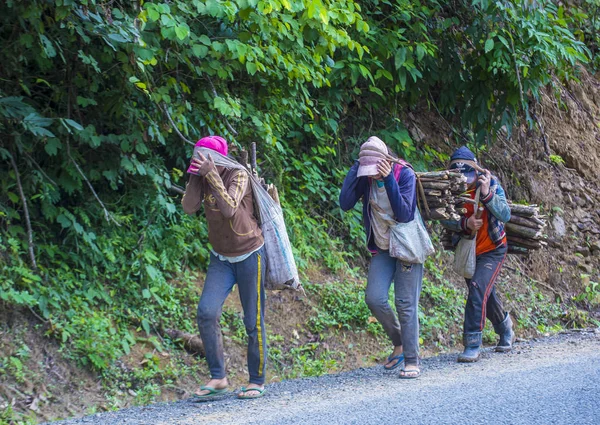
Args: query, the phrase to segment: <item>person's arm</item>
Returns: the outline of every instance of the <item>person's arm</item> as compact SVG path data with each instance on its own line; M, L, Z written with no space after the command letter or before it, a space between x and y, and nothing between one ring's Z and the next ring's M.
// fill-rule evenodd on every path
M511 217L511 212L503 189L497 181L493 180L487 196L481 198L481 202L488 210L492 214L499 220L505 223L509 221Z
M237 211L246 192L248 181L248 175L243 170L237 170L234 175L228 187L226 188L210 155L207 157L200 153L198 157L194 157L190 168L192 172L196 172L201 176L206 179L209 189L214 197L218 208L223 215L227 218L231 218Z
M359 163L357 160L354 165L350 169L345 179L340 193L339 200L340 207L343 211L347 211L353 208L354 206L359 200L364 193L364 184L367 184L367 178L357 178Z
M201 184L201 177L196 175L191 174L189 179L188 184L187 182L185 193L181 201L183 209L186 214L191 215L195 214L200 208L202 203Z
M443 227L447 228L452 231L457 233L468 232L468 230L466 226L467 224L467 218L463 217L461 217L461 219L457 221L453 220L440 220L440 224L441 223Z
M414 172L408 167L403 167L400 174L398 183L391 172L384 178L384 183L396 221L406 223L410 221L414 218L414 214L416 191L416 177Z
M248 184L248 176L245 171L239 170L235 173L228 187L225 186L213 163L212 168L207 172L205 176L212 194L215 197L217 206L222 214L227 218L231 218L237 211L246 192Z

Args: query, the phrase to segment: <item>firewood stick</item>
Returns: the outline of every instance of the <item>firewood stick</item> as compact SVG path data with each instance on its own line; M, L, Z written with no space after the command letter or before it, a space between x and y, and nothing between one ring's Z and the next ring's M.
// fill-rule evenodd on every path
M510 204L509 206L511 210L511 214L512 213L516 215L526 217L530 217L535 216L538 212L539 214L539 210L540 209L535 206L531 206L521 205Z
M529 250L525 248L512 246L509 245L507 251L507 253L511 254L522 255L527 255L529 254Z
M542 235L541 231L522 226L510 222L505 224L507 234L511 234L519 237L523 237L533 239L539 239Z
M517 224L523 226L539 230L543 228L543 226L527 218L521 217L517 215L511 215L509 222Z
M446 182L422 182L422 185L424 189L446 190L450 188L450 184Z

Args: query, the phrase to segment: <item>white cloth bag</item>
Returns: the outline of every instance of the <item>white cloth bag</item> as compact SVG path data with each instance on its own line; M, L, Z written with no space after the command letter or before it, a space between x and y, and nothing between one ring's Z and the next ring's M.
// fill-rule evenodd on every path
M476 263L476 249L477 231L472 235L462 236L456 247L453 267L456 273L467 279L471 279L475 273ZM476 211L479 203L480 194L480 190L478 187L475 198L475 207Z

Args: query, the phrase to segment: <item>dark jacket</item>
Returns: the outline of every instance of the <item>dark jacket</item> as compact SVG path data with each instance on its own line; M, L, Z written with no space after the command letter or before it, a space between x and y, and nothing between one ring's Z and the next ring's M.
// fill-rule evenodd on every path
M395 220L399 222L405 223L413 221L417 202L416 195L416 177L414 172L410 167L394 164L392 172L388 176L384 178L384 184L394 215ZM374 241L374 237L371 225L371 216L370 195L372 178L366 177L357 177L359 162L357 161L350 169L344 181L341 191L339 201L341 209L345 211L352 209L362 196L363 200L363 223L365 228L367 245L368 249L373 253L377 253L377 248Z

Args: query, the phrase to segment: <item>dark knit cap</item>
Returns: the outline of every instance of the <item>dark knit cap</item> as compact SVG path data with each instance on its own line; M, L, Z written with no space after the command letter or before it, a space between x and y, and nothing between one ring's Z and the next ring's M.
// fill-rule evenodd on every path
M469 184L473 182L476 178L476 171L474 167L469 164L469 162L472 163L477 164L477 160L475 156L471 150L467 146L462 146L454 151L451 157L450 169L454 169L458 170L466 176Z
M451 161L459 160L460 159L472 161L477 162L476 158L472 151L467 147L463 146L455 150L451 157Z

